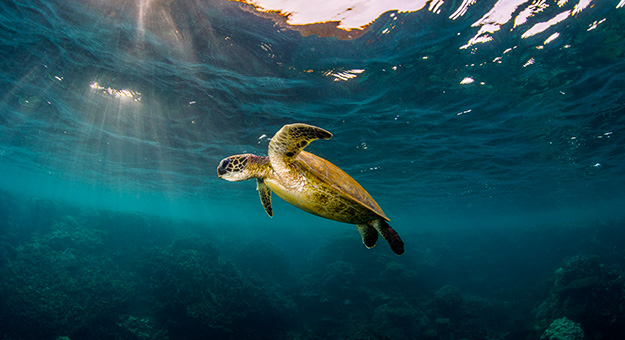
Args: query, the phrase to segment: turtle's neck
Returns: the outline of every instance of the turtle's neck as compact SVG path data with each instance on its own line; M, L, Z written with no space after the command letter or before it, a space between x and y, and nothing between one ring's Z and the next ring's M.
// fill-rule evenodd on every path
M270 164L269 157L265 156L249 155L247 159L247 168L258 177L263 178L267 177L270 173L272 169Z

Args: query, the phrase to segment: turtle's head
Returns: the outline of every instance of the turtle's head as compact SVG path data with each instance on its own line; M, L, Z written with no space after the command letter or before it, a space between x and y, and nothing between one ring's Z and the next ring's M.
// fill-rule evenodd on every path
M254 158L258 157L251 154L243 154L239 155L235 155L222 159L218 167L217 172L219 177L228 181L240 181L249 179L257 176L254 170L254 167L248 167L249 163L253 163Z

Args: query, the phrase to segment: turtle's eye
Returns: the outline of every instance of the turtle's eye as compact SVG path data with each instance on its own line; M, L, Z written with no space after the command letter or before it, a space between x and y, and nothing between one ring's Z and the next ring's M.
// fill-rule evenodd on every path
M222 160L219 166L220 168L224 169L229 166L230 160L228 158Z
M217 169L218 175L218 176L222 176L226 174L228 172L227 168L230 162L229 159L226 158L221 161Z

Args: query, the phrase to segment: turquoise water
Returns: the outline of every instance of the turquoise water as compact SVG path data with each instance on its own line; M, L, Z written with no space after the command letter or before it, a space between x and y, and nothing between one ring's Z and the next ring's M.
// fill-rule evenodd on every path
M623 315L613 311L625 305L623 298L585 300L579 297L622 289L624 195L625 181L625 4L621 1L436 1L413 13L385 12L356 40L308 36L255 14L251 7L233 1L22 1L0 2L0 243L2 247L2 339L189 338L414 339L538 339L552 321L565 317L579 324L589 339L614 339L624 336ZM254 181L231 183L217 178L216 168L222 158L239 153L266 155L270 138L286 123L309 123L332 132L333 139L313 142L306 150L332 161L357 180L375 198L406 243L405 254L397 258L383 242L370 251L364 248L355 227L306 214L273 196L274 218L267 217L259 201ZM239 287L227 293L216 288L223 285Z

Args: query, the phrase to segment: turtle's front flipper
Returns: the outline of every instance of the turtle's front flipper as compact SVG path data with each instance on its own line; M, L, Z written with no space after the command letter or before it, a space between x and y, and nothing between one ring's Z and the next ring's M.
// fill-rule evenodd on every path
M404 244L397 232L385 221L381 219L377 219L377 220L370 221L372 225L388 243L391 249L398 255L404 254Z
M378 239L378 233L375 228L374 228L368 224L358 224L357 226L360 233L362 237L363 243L367 248L371 248L374 247Z
M271 191L269 187L265 184L263 179L259 178L257 178L257 190L258 190L261 201L262 204L267 214L272 218L273 214L271 202Z
M269 143L268 154L271 162L274 167L276 163L282 163L280 162L290 163L293 158L307 146L311 142L317 139L328 139L332 137L331 133L321 128L305 124L298 123L283 126L273 137Z

